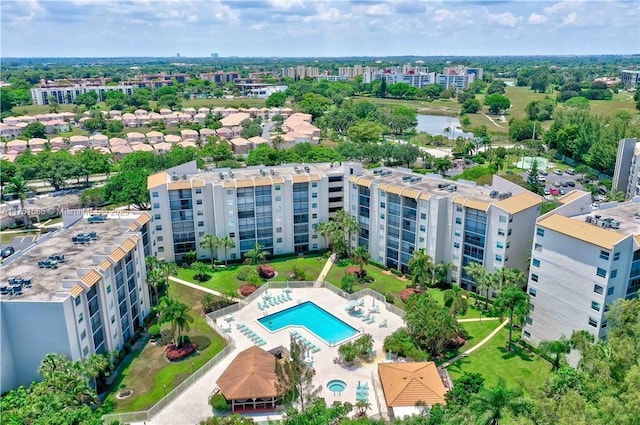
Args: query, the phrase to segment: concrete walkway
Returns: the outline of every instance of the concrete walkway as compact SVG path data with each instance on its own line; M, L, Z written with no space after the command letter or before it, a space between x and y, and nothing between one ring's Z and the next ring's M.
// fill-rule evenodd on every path
M478 322L495 320L499 320L499 318L493 317L485 317L481 318L472 318L462 319L458 319L456 320L460 323L473 322Z
M231 297L218 291L213 290L193 283L183 280L173 276L169 276L169 280L173 282L181 284L197 290L221 297L225 296L236 302L241 303L245 303L245 301L241 299L235 297Z
M439 366L440 369L443 369L456 362L462 358L467 356L475 351L484 345L492 339L498 332L504 328L509 321L510 320L506 319L495 329L486 337L476 345L470 348L464 352Z
M335 261L335 254L332 254L327 261L321 271L317 279L314 284L314 287L321 287L322 283L325 279Z

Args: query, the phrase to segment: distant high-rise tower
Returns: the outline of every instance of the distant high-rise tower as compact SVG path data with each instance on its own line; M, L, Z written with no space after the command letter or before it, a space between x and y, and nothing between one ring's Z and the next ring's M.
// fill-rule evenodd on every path
M219 56L219 54L217 53L212 53L211 56L213 58L218 58Z
M180 57L180 53L177 53L176 56L177 57L179 58Z

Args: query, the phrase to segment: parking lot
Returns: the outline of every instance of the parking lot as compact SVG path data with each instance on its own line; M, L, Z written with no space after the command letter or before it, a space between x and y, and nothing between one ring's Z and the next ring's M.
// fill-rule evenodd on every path
M539 178L544 177L544 182L545 198L550 201L553 200L553 196L560 196L574 190L584 190L583 185L577 181L585 177L581 174L570 175L563 171L562 174L556 174L552 171L547 172L547 175L539 174ZM524 172L522 176L525 181L528 179L528 172ZM544 169L541 173L545 173ZM572 183L575 186L571 186Z

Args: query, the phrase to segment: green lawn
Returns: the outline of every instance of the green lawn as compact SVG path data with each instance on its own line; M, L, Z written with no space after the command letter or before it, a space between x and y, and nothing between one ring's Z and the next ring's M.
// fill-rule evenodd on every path
M634 103L632 95L625 92L620 92L614 95L611 101L602 100L596 101L590 101L591 109L591 113L607 116L612 115L616 112L621 110L629 112L633 116L635 116L637 121L639 116Z
M226 268L218 268L212 272L208 281L204 282L197 281L193 278L194 272L189 269L179 268L177 277L184 280L224 293L232 293L236 294L241 285L246 283L236 278L241 267L252 267L247 265L231 265ZM307 273L306 280L315 280L318 276L327 259L320 256L303 256L305 257L283 258L275 259L267 263L273 266L277 273L273 281L285 281L290 280L290 275L294 265L300 265L304 267Z
M223 338L215 333L207 324L202 314L201 300L204 294L200 291L189 288L178 284L170 283L169 295L178 299L191 307L191 314L194 320L187 334L191 336L202 335L211 339L211 346L180 362L172 363L167 362L164 357L164 347L159 347L148 342L141 351L133 355L113 383L111 393L108 397L116 403L115 413L145 410L150 408L169 392L224 348L225 342ZM125 388L133 391L133 396L123 400L117 400L114 394ZM165 324L162 328L169 328L170 324Z
M503 378L509 387L521 387L526 392L530 393L536 388L540 388L546 377L550 374L552 366L548 362L516 345L513 352L507 352L506 345L509 331L505 328L485 345L467 357L461 359L447 368L454 381L465 372L480 373L485 377L487 386L495 386L500 378Z
M491 333L502 322L495 320L485 320L487 321L475 322L465 322L461 324L467 333L467 343L455 350L449 350L444 353L444 360L448 360L473 347L476 345Z

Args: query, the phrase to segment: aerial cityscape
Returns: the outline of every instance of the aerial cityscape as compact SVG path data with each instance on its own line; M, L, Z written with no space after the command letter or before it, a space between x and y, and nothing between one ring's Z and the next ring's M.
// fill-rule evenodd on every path
M0 424L21 425L385 425L637 425L640 417L640 12L637 1L317 1L297 0L133 1L12 0L0 2L0 279Z

